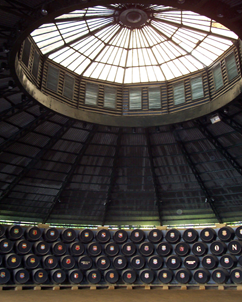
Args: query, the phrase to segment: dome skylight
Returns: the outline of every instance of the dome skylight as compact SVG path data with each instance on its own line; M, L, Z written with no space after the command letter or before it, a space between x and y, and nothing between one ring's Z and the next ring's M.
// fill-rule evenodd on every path
M202 69L208 66L229 48L238 37L235 33L209 18L190 11L185 11L171 7L160 5L122 4L112 4L105 6L96 6L70 12L54 19L52 23L44 24L32 32L32 37L43 54L58 63L81 76L107 81L127 84L132 83L161 82L185 75Z

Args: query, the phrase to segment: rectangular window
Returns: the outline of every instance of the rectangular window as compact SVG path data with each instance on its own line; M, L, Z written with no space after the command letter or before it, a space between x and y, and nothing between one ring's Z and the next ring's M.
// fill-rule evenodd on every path
M32 71L33 76L37 79L38 78L39 64L40 56L38 52L36 51L35 50L34 57Z
M74 77L71 76L67 74L66 73L64 79L63 96L64 96L69 99L73 99L74 84L75 80Z
M130 88L129 93L129 109L132 110L138 110L142 109L142 92L141 88Z
M194 100L199 99L204 97L203 83L202 76L198 77L191 79L191 86L192 100Z
M238 74L238 70L237 68L236 61L234 53L231 53L231 54L227 56L225 60L226 64L226 67L229 81L230 81L235 78Z
M149 109L161 109L161 88L159 87L149 87L148 90L149 105Z
M214 86L216 91L217 90L220 89L223 85L223 78L222 74L221 65L219 64L217 65L213 68Z
M114 109L116 108L116 101L117 91L116 87L112 87L106 86L104 88L104 107Z
M59 69L51 65L48 66L47 84L47 88L56 92L57 92L58 87L59 75Z
M178 82L180 83L174 84L173 89L174 105L178 105L184 103L185 103L185 91L184 82Z
M23 53L22 55L22 59L23 63L27 66L25 67L28 67L30 54L31 48L31 44L29 40L27 38L24 43Z
M97 106L98 96L98 92L99 88L97 84L87 83L86 84L85 100L85 104L90 105Z

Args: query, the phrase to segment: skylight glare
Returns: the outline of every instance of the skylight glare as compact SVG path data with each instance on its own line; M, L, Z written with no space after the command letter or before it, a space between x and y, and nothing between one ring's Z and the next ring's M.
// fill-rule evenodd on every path
M44 24L32 32L32 37L42 52L47 57L82 76L118 83L131 83L158 82L173 79L189 73L200 70L212 63L238 39L237 35L221 24L206 17L190 11L185 11L168 6L160 5L153 5L145 6L141 4L136 5L130 4L112 4L105 6L96 6L78 10L56 17L53 23ZM131 10L134 14L128 14Z

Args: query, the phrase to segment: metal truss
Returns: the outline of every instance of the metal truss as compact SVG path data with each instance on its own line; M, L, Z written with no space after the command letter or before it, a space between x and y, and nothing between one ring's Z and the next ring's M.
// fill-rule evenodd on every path
M10 194L12 190L25 176L39 161L46 153L48 151L53 147L56 143L72 126L75 122L74 120L70 119L64 124L61 128L47 143L29 163L23 170L8 187L3 193L1 197L0 198L0 202Z
M224 147L212 133L198 120L195 121L195 122L198 128L205 136L215 147L227 160L236 170L241 176L242 174L242 168L238 162L236 160Z
M102 225L104 225L106 220L106 216L109 209L110 204L112 203L111 196L115 184L116 176L116 172L118 163L118 159L119 151L121 146L122 128L120 128L118 134L117 142L116 144L114 157L112 169L110 180L109 188L107 193L107 197L105 203L105 207L102 221Z
M174 136L178 145L179 146L186 161L193 173L198 183L206 198L206 199L210 206L215 216L219 223L221 223L223 222L214 204L215 199L211 196L202 179L195 165L192 160L190 155L186 148L186 147L184 143L181 139L179 134L177 130L174 130Z
M70 169L58 193L52 203L52 205L48 212L46 216L43 220L43 223L46 223L48 220L54 209L56 205L59 200L62 193L65 189L72 177L78 164L79 164L86 151L89 146L89 145L97 131L97 125L94 125L93 129L90 132L84 144L82 149L81 149L79 154L76 156L75 160Z
M161 208L160 204L161 200L161 197L158 189L159 185L159 183L155 170L154 159L152 153L152 149L150 137L149 132L147 127L146 130L146 136L148 151L149 158L152 175L154 188L156 197L156 203L158 211L159 218L160 224L161 225L162 225Z

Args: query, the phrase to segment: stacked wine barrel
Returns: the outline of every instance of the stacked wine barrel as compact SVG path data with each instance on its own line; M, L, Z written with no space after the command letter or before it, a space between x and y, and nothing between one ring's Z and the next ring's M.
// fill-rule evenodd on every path
M155 284L238 284L242 283L242 226L234 228L226 226L219 229L205 228L200 230L192 229L179 230L173 229L162 231L158 229L148 230L135 229L127 231L122 229L118 230L99 229L95 230L88 229L76 230L70 228L59 230L53 227L43 229L36 226L28 227L22 227L17 225L7 226L0 225L0 285L23 284L75 284L79 285L96 284Z

